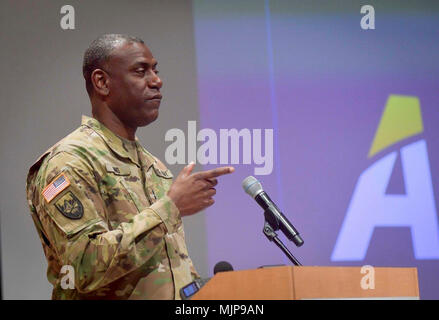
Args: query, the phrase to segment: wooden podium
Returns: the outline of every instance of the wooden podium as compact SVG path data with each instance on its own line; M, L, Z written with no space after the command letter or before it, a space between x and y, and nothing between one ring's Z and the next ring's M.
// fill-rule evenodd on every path
M361 267L336 267L302 266L298 267L284 266L282 267L273 267L250 270L224 272L218 273L199 291L190 300L285 300L310 299L419 299L417 268L401 268L375 267L372 272L361 273ZM364 276L372 277L366 287Z

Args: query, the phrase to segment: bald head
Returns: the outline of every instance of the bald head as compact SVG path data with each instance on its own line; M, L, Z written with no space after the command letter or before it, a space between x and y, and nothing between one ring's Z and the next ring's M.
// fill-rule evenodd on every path
M93 41L87 49L84 54L83 65L83 75L85 79L87 92L91 96L93 91L93 87L91 79L92 72L96 69L104 69L105 64L111 56L112 51L127 43L139 43L144 44L143 40L139 38L131 36L120 34L104 34Z

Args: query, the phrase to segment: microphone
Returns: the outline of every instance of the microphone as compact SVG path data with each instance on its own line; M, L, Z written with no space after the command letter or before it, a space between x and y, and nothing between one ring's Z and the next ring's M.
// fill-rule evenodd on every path
M198 278L193 281L180 289L180 296L182 300L187 300L189 299L205 285L211 278ZM221 261L216 264L214 268L214 274L220 272L233 271L233 267L230 263L225 261Z
M214 268L214 275L218 273L219 272L223 272L232 271L234 270L232 266L229 262L225 261L221 261L217 263Z
M280 230L284 233L287 238L293 242L298 247L302 246L304 242L299 233L283 214L263 189L261 184L254 176L249 176L243 180L242 185L245 192L255 199L258 204L266 211L270 212L275 216L279 223Z

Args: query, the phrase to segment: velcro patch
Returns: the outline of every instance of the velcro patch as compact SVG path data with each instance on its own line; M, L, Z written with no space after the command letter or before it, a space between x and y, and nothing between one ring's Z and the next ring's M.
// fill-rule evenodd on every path
M43 197L44 197L48 204L49 202L55 198L58 194L64 190L70 185L70 181L64 173L62 173L52 180L52 182L47 185L42 192Z
M66 217L72 219L79 219L83 216L84 210L83 206L80 200L70 191L68 191L68 192L55 202L55 207Z

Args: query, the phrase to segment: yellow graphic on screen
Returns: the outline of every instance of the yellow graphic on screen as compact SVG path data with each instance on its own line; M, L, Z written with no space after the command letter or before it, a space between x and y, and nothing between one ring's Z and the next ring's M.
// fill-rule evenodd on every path
M418 134L423 132L423 125L419 100L417 97L396 95L390 95L388 100L377 130L370 150L368 156L369 158L386 148L404 139Z

